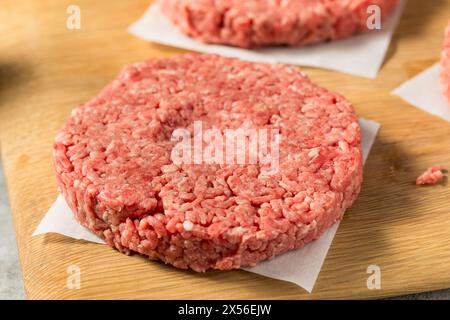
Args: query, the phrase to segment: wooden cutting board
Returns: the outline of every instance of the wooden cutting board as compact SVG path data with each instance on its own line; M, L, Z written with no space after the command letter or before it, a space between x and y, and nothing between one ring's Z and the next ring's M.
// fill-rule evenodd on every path
M265 299L366 298L391 296L450 287L450 186L416 187L413 183L417 175L430 165L441 164L450 168L450 123L418 110L390 94L398 85L436 62L439 57L444 27L450 17L450 1L438 0L429 1L409 0L379 77L375 81L322 70L305 68L306 73L319 84L342 93L353 102L359 115L379 122L383 125L365 168L365 179L361 196L352 209L347 212L325 262L314 291L311 295L295 285L242 271L196 273L178 270L139 256L127 257L108 247L71 239L60 235L30 236L58 193L52 167L52 143L55 135L73 107L91 98L116 75L124 64L152 57L170 56L182 50L149 43L128 35L125 28L142 14L148 5L146 0L126 1L76 1L81 9L81 30L66 29L66 9L73 1L59 0L25 1L3 0L0 15L0 131L1 152L13 214L27 298L44 298L65 299L88 298L142 298L165 299L183 298L202 299L232 298ZM381 267L381 290L369 290L366 285L368 266L373 264ZM73 265L79 266L81 274L81 289L67 289L68 268Z

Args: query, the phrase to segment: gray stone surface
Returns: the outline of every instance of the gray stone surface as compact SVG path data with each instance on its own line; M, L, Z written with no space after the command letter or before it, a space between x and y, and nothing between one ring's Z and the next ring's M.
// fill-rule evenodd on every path
M415 294L404 296L391 298L390 300L450 300L450 289L446 289L446 290L437 291L421 293L419 294Z
M0 300L24 299L24 292L21 273L19 265L16 242L12 224L11 216L5 184L2 165L0 161Z
M11 219L11 215L8 203L8 200L2 166L0 161L0 300L9 299L24 299L24 293L22 279L18 261L17 248ZM450 300L450 289L440 291L417 294L407 296L392 298L390 299L413 300Z

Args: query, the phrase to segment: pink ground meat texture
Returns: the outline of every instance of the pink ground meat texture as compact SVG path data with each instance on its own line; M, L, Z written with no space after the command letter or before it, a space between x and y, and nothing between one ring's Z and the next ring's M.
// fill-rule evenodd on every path
M421 175L416 179L416 185L434 185L440 183L444 178L443 169L444 171L443 167L439 166L433 166L428 169Z
M445 34L444 47L442 52L441 63L441 83L444 95L448 100L450 104L450 20L449 23L446 29Z
M314 84L296 68L285 65L258 64L212 55L194 55L188 54L165 59L154 59L124 67L120 75L95 98L75 109L57 137L54 146L54 162L60 190L80 223L124 253L137 252L180 268L204 271L210 268L229 269L252 265L286 251L298 248L318 237L328 228L342 218L343 213L357 198L362 181L361 134L352 105L339 95L328 91ZM193 121L202 121L204 129L215 126L221 130L239 128L245 123L255 128L276 128L280 131L279 171L274 175L260 175L261 164L235 165L174 165L170 156L175 143L170 138L175 128L187 128L192 131Z
M371 5L377 5L381 10L382 18L390 13L398 4L399 0L243 0L159 0L163 13L184 33L203 42L210 43L225 44L240 47L254 47L272 45L302 46L319 42L341 39L367 30L367 20L371 12L367 14L367 8Z

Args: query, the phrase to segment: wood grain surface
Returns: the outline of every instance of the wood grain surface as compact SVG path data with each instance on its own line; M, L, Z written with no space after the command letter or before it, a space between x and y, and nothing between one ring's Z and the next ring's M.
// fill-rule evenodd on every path
M129 1L77 0L81 10L81 30L66 29L66 9L73 1L60 0L24 1L2 0L0 14L0 135L1 151L13 215L27 297L31 299L121 298L128 299L167 299L182 298L203 299L256 298L269 299L367 298L391 296L450 287L450 186L416 187L413 181L429 165L440 164L450 168L450 123L414 108L389 93L398 85L435 63L439 58L444 28L450 16L450 0L409 0L404 15L396 32L380 75L375 81L317 69L303 68L315 82L343 94L355 104L358 115L381 122L382 128L366 165L362 194L352 209L347 212L331 248L313 293L309 294L295 285L242 271L196 273L177 269L137 256L127 257L108 247L75 240L54 234L32 237L33 231L58 194L52 167L52 143L56 133L75 106L91 98L117 74L123 65L153 57L170 56L183 50L148 43L127 34L126 28L143 13L149 3L144 0ZM366 268L372 264L380 265L382 273L382 290L368 290ZM81 289L67 289L67 267L78 265L81 271Z

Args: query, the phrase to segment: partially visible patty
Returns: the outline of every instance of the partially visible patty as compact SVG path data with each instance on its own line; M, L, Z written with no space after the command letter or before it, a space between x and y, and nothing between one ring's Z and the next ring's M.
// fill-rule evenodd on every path
M302 46L319 42L341 39L363 31L367 31L368 6L377 5L380 9L383 18L397 6L398 0L243 0L158 0L165 15L184 33L201 41L208 43L225 44L240 47L254 47L272 45Z
M165 59L154 59L126 66L119 75L97 97L75 109L58 135L54 147L54 160L59 187L78 221L124 253L136 252L178 267L204 271L210 268L229 269L252 265L281 253L300 247L318 237L341 217L357 198L362 180L361 133L352 105L341 96L315 85L299 70L290 66L253 63L212 55L194 55L188 54ZM280 133L279 171L273 175L261 175L262 164L190 164L174 165L170 156L175 143L170 138L176 128L188 128L191 132L194 121L202 121L204 129L214 127L222 130L240 128L277 128Z
M441 71L440 76L443 92L450 104L450 20L449 23L445 31L445 37L443 49L441 57Z

